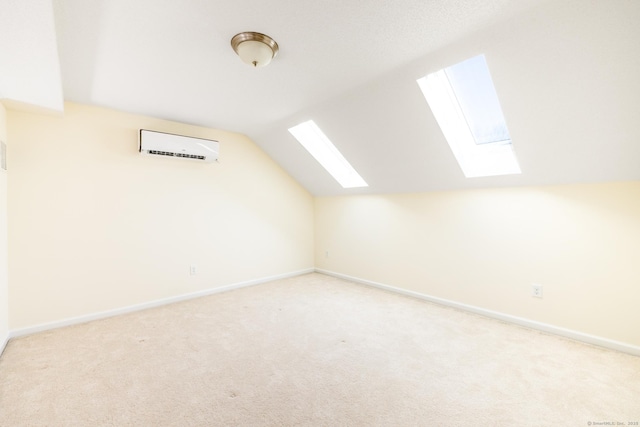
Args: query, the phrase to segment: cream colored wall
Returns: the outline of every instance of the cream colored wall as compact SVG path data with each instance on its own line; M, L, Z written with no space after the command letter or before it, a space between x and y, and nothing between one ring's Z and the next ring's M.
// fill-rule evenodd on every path
M640 182L526 188L494 189L422 194L317 198L315 204L316 267L441 298L638 346L640 342ZM532 298L531 283L543 284L543 299Z
M8 247L7 234L7 174L4 170L0 169L0 353L2 350L2 345L8 334L9 330L8 285L8 260L7 251ZM0 141L4 141L7 145L6 124L6 110L0 102Z
M242 135L75 104L66 104L64 116L50 116L7 110L5 135L5 109L0 107L0 137L9 140L8 198L2 196L8 176L0 171L0 229L8 217L10 323L6 322L7 280L0 270L0 340L11 326L12 330L312 267L315 235L315 267L639 346L640 300L640 182L446 192L422 194L318 198L314 199L278 167L254 144ZM221 140L221 163L204 164L183 160L141 156L137 151L137 130L141 128ZM544 299L530 297L531 282L544 285ZM0 230L0 265L8 258ZM189 276L190 264L197 265L197 276Z
M8 130L11 141L8 197L9 217L10 326L12 330L250 280L313 268L313 200L309 193L293 180L248 138L239 134L193 126L99 108L67 103L64 116L48 116L8 110ZM136 136L139 128L220 140L220 163L204 164L188 160L139 155ZM197 265L197 275L189 276L190 264Z

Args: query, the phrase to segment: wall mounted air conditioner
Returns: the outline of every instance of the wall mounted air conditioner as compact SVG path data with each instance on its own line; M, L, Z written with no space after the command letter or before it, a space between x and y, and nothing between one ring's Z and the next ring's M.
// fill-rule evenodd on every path
M186 158L206 162L212 162L217 160L219 155L219 144L217 141L171 134L141 129L139 136L139 150L141 154Z

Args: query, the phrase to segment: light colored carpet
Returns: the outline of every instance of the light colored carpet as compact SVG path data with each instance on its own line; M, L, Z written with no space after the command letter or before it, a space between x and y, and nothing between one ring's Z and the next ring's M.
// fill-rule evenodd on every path
M311 274L12 340L0 360L0 425L5 426L582 426L606 422L640 422L640 358L584 344L318 274Z

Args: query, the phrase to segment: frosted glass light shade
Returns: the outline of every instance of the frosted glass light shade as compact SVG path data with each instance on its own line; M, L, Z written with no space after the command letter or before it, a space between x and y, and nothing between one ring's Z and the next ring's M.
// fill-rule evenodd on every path
M239 44L237 52L242 61L257 68L267 65L273 57L273 53L270 47L259 41L246 41Z

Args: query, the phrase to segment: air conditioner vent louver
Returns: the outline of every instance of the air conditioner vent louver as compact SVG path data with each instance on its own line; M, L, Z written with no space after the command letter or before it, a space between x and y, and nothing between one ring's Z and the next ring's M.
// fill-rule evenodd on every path
M219 149L219 144L217 141L165 133L140 129L140 142L139 151L143 154L183 158L207 162L212 162L218 159Z
M148 150L148 153L151 154L167 156L178 157L197 159L201 160L205 160L207 158L204 156L196 155L180 153L175 153L163 151L153 150Z

